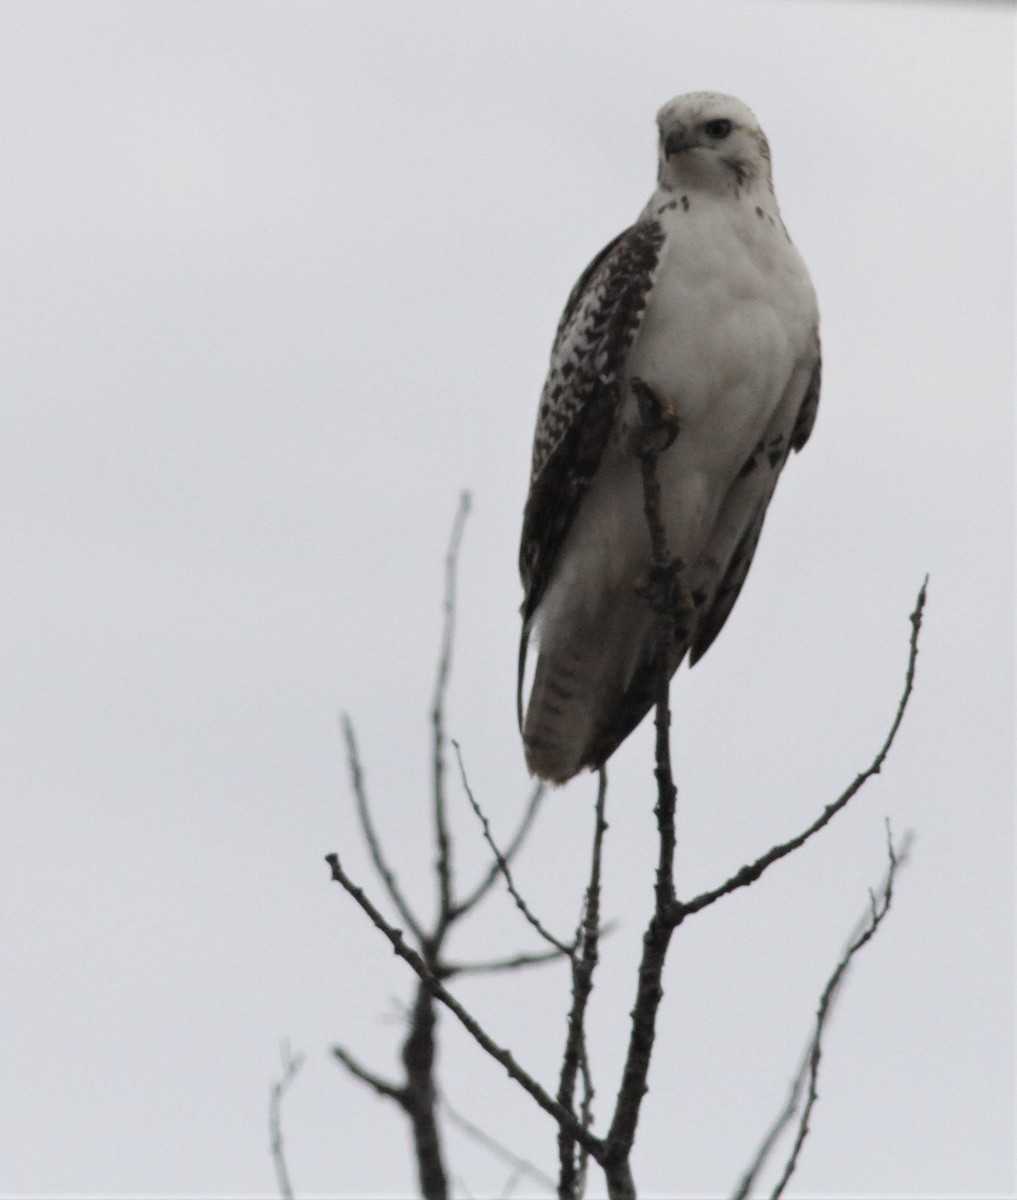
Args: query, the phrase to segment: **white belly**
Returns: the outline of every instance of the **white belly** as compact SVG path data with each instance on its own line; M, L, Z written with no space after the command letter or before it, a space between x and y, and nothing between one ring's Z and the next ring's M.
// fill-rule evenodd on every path
M677 440L659 459L658 471L669 550L693 568L712 534L718 511L736 476L766 432L777 426L789 433L808 382L817 319L814 293L806 269L779 221L757 216L754 206L692 204L689 210L675 209L665 215L667 237L654 288L627 363L624 385L637 376L672 405L680 423ZM607 594L627 595L647 567L649 552L639 465L631 451L629 435L638 418L634 399L628 395L599 469L573 521L543 606L543 621L572 620L603 605Z

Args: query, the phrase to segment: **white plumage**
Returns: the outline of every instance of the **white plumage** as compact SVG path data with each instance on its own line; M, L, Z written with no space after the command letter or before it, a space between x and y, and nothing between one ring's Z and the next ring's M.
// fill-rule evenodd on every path
M768 144L751 111L737 99L714 93L691 93L661 108L658 185L638 220L599 254L574 288L557 333L539 412L520 557L525 592L519 695L527 645L535 632L540 646L522 727L528 765L535 774L558 783L603 762L650 709L655 675L653 611L637 590L651 563L639 465L632 442L640 421L632 381L647 385L677 420L678 436L657 462L669 551L686 563L683 578L695 603L695 616L679 632L673 670L688 650L693 663L705 652L727 618L750 564L770 497L790 449L800 449L810 434L819 394L818 312L810 278L782 223L772 185Z

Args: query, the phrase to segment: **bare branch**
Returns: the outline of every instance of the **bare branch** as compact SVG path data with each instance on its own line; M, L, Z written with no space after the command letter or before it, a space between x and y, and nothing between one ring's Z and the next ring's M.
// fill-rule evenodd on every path
M353 1076L370 1087L381 1096L393 1100L402 1107L406 1108L406 1088L393 1084L365 1068L343 1047L337 1045L332 1047L332 1055L344 1065Z
M495 1156L508 1165L519 1175L527 1176L542 1186L554 1190L556 1182L527 1160L517 1155L455 1110L443 1095L441 1098L442 1108L452 1123Z
M431 992L450 1010L484 1050L504 1067L509 1075L533 1097L535 1101L559 1123L572 1127L577 1141L586 1147L598 1161L602 1148L600 1141L583 1128L572 1113L565 1109L526 1071L519 1065L509 1051L497 1045L476 1020L447 990L421 957L406 943L401 931L391 926L366 895L343 870L337 854L331 853L324 858L331 870L332 878L344 888L360 906L372 922L388 939L397 955L406 961Z
M371 818L357 745L352 723L348 715L343 713L341 720L347 749L347 760L361 828L374 866L402 920L413 935L418 944L423 944L425 935L402 894L393 871L389 867L385 859Z
M795 1142L781 1178L771 1194L773 1200L778 1200L795 1170L800 1152L809 1131L809 1117L818 1098L817 1084L822 1048L822 1037L825 1025L839 989L855 955L875 934L890 908L896 871L906 857L909 839L905 841L899 854L895 853L889 826L887 821L887 838L889 866L883 885L879 903L870 892L871 910L862 930L850 943L823 991L818 1008L808 1067L808 1093L802 1112Z
M731 1200L747 1200L759 1174L765 1166L775 1145L797 1112L808 1071L811 1054L811 1039L791 1085L788 1100L764 1138L752 1162L742 1178Z
M587 1129L591 1123L589 1107L593 1092L586 1051L585 1016L597 964L600 930L600 889L602 844L607 827L605 816L607 781L606 770L601 766L599 773L590 879L586 892L583 915L577 934L577 953L572 956L572 1000L557 1097L563 1106L573 1112L577 1076L582 1068L584 1081L584 1099L582 1123ZM577 1163L575 1139L566 1129L560 1128L558 1137L559 1155L559 1180L558 1189L560 1197L578 1197L582 1164Z
M450 539L445 566L444 627L431 713L433 736L433 806L438 855L436 865L439 887L439 927L447 922L453 909L452 889L451 840L448 832L445 787L445 753L444 706L451 663L455 624L455 594L457 562L465 521L470 509L470 494L464 490L461 495Z
M445 979L459 975L468 975L489 974L510 971L531 966L536 966L558 961L567 956L565 951L554 948L548 951L539 953L522 953L503 959L472 963L442 963L442 975Z
M524 842L547 790L544 782L538 782L535 786L519 826L503 855L505 862L511 863ZM453 920L465 914L479 903L489 891L502 872L497 858L486 875L472 892L456 906L451 915Z
M575 947L564 943L551 934L532 912L515 887L507 860L496 844L490 831L489 822L475 798L469 785L462 759L461 751L457 742L453 740L452 744L457 757L463 786L470 804L481 823L484 837L495 856L496 863L504 878L509 891L518 908L537 933L554 947L560 954L572 957Z
M595 1097L595 1090L592 1078L587 1047L584 1045L580 1064L583 1089L580 1110L580 1118L584 1128L591 1129L593 1122L593 1115L592 1104ZM575 1192L578 1197L584 1196L586 1184L589 1153L585 1147L580 1147L578 1170Z
M402 1048L402 1060L406 1071L405 1108L410 1120L421 1195L428 1200L447 1200L449 1189L437 1113L437 1090L434 1077L434 1069L437 1050L435 1034L437 1015L434 998L426 982L422 980L418 986L409 1032Z
M270 1091L269 1116L271 1147L280 1194L283 1200L293 1200L293 1191L285 1158L281 1119L281 1108L284 1095L305 1061L302 1054L292 1055L287 1041L283 1040L280 1048L283 1068L283 1073L279 1080L273 1082Z
M904 688L889 732L881 748L868 768L863 771L837 799L825 808L820 816L802 833L788 841L774 847L751 864L745 866L718 888L703 893L689 901L676 901L671 907L671 918L677 925L689 915L706 907L725 895L755 882L769 866L790 854L828 824L839 813L870 778L879 773L900 727L913 687L918 649L918 641L926 599L928 580L927 575L918 594L915 608L909 618L912 628Z
M771 1196L779 1198L794 1171L804 1141L809 1131L809 1117L818 1097L816 1085L821 1054L822 1037L855 955L873 936L890 909L896 872L906 863L913 838L911 832L906 833L898 850L894 848L887 821L887 848L889 867L880 888L880 901L870 892L870 904L860 918L850 936L845 949L821 996L817 1012L816 1023L793 1081L787 1101L765 1137L733 1196L733 1200L746 1200L781 1135L790 1124L798 1110L807 1080L808 1096L800 1118L797 1136L782 1177Z

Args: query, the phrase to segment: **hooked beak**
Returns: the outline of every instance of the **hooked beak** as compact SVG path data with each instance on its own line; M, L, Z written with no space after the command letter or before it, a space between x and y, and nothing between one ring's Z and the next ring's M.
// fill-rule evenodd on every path
M663 146L665 158L669 158L675 154L691 149L698 144L695 139L684 126L678 126L667 135Z

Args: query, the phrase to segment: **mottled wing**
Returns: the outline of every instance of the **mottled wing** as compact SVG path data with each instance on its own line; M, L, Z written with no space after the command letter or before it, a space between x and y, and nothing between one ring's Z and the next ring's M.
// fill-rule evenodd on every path
M761 496L728 564L725 573L708 606L700 613L689 655L690 665L694 665L706 652L719 634L732 610L747 576L759 539L768 506L788 452L786 448L779 461L770 464L773 469L770 486ZM795 451L800 451L809 439L815 420L819 401L821 377L821 360L817 349L817 359L807 390L797 413L788 443Z
M526 650L533 617L546 588L557 555L577 509L597 469L618 412L620 393L619 382L629 349L640 326L659 261L665 233L656 221L639 221L608 244L586 268L569 297L555 336L549 371L541 397L534 440L530 488L524 514L519 564L525 591L519 661L517 700L521 726L521 697Z
M534 441L530 489L525 509L519 564L525 591L523 614L527 622L540 602L558 551L578 505L597 468L618 411L619 380L629 350L641 322L665 237L658 223L646 220L631 227L604 248L582 275L569 297L553 346L550 367L541 398Z

